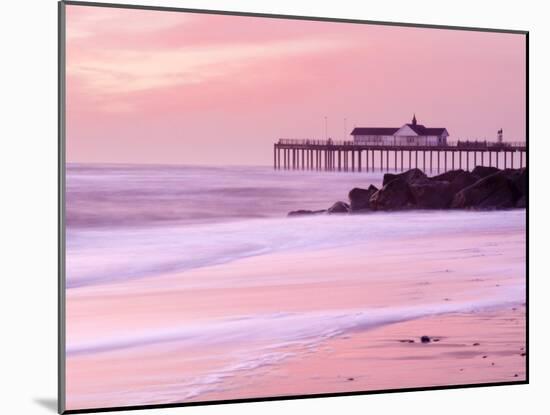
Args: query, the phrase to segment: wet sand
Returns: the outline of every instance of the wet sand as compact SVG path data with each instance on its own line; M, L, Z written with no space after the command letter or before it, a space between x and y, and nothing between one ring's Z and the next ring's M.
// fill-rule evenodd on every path
M478 313L452 314L409 321L330 340L320 350L307 352L265 372L250 373L248 379L236 381L224 394L216 393L204 394L202 398L208 400L224 399L228 392L246 389L248 395L256 397L382 390L387 389L526 381L525 307L521 306ZM428 335L432 340L428 343L421 343L421 335Z

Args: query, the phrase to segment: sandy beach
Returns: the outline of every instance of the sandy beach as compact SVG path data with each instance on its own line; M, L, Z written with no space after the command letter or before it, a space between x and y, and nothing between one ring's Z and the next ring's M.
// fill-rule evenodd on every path
M304 250L279 250L179 272L171 272L109 284L98 284L67 290L68 325L67 368L68 408L80 408L231 399L511 381L525 380L525 312L524 308L525 254L524 215L519 211L491 213L467 212L398 213L360 217L280 219L253 224L266 232L287 223L298 237L302 227L324 230L336 221L346 235L332 234L336 239L365 228L365 241L338 248L327 246ZM422 334L432 337L431 343L420 344ZM400 230L399 237L384 237L385 233ZM421 224L430 225L426 233L420 232ZM116 378L110 375L116 367Z

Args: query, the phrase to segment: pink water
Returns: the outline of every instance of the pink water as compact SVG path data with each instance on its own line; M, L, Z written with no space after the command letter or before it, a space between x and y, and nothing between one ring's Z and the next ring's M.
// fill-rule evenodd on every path
M345 216L286 218L286 211L299 208L322 208L345 196L350 187L380 181L380 176L317 174L304 175L274 174L265 170L206 173L181 169L141 170L125 167L124 171L95 169L68 171L67 286L67 405L69 409L207 400L212 394L221 399L261 397L261 391L243 387L242 380L258 372L267 374L306 353L315 353L330 341L406 321L456 313L479 313L523 303L525 294L525 210L493 212L411 212ZM119 224L117 217L130 218Z

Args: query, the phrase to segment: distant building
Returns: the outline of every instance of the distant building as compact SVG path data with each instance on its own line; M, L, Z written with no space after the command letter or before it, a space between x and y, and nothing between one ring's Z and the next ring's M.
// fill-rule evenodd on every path
M356 127L351 133L354 142L359 144L374 145L404 145L435 146L446 145L449 134L446 128L428 128L423 125L417 123L416 117L413 116L412 122L399 127L391 128L385 127L381 128L375 127Z

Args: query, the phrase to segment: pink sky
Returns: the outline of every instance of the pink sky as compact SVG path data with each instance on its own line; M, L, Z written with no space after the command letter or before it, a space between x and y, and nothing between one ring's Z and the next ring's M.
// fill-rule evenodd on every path
M325 138L324 116L328 116L328 136L342 140L346 117L348 134L354 126L398 127L410 120L414 111L420 123L430 127L447 127L451 140L473 138L496 139L496 130L503 128L506 141L525 141L525 39L523 35L243 17L108 8L67 5L67 161L72 162L268 165L272 164L272 143L279 138Z

